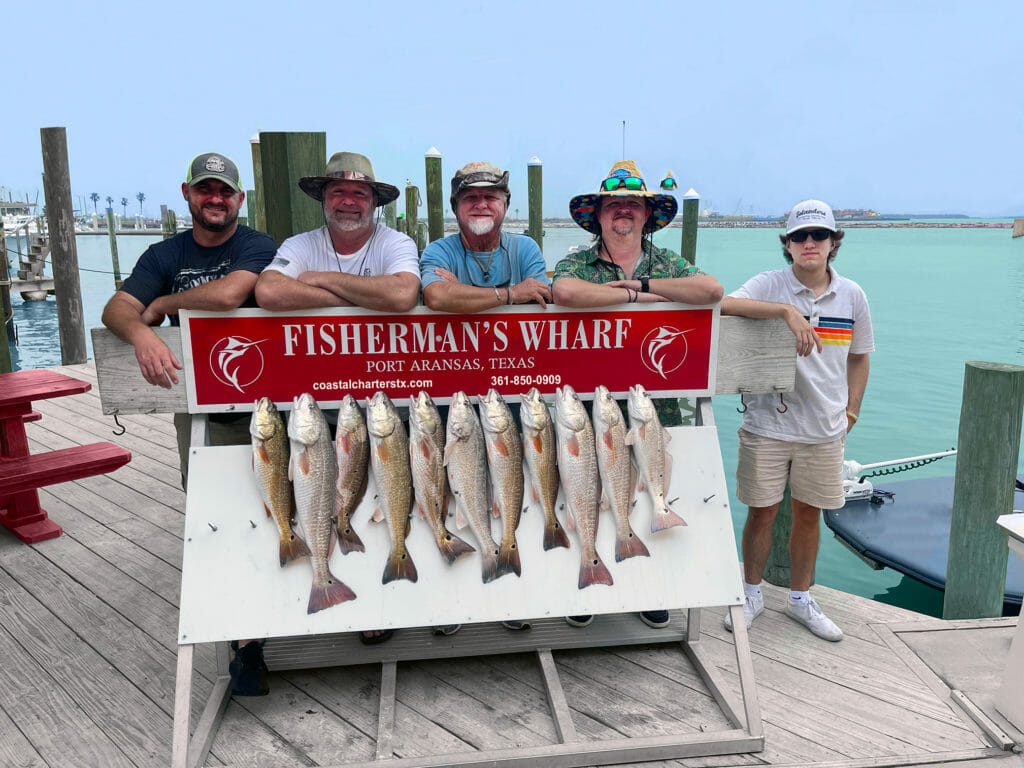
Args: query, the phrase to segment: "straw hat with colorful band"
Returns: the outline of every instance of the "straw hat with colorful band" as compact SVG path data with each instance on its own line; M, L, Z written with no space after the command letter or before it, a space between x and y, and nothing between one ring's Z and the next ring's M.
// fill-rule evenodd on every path
M400 193L397 187L383 182L376 181L370 161L365 155L349 152L340 152L333 154L327 164L326 173L322 176L304 177L299 180L298 185L303 192L315 199L322 202L324 186L331 181L342 180L359 181L367 184L375 190L377 197L377 206L383 206L397 199Z
M645 198L652 206L652 211L648 218L644 228L644 232L654 232L668 225L674 218L678 210L678 204L674 196L649 191L641 175L633 161L622 161L615 164L607 176L602 182L597 193L579 195L572 198L569 205L570 213L575 222L584 229L594 234L600 234L600 228L597 222L596 211L600 198L610 196L636 196Z

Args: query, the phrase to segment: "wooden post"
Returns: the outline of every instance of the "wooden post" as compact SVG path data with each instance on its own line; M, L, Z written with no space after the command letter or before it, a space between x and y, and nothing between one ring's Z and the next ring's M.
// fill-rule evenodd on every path
M397 203L393 201L385 205L385 222L387 227L397 230L398 227L397 222Z
M419 253L422 253L425 249L428 242L427 225L420 221L417 228L417 234L415 238Z
M322 132L264 132L260 134L260 158L262 170L262 202L265 218L265 230L279 246L287 237L317 228L324 223L321 204L301 191L297 185L300 177L324 175L326 166L326 134Z
M430 243L444 237L443 208L442 157L440 152L432 146L425 156L425 170L429 236Z
M420 199L418 187L408 183L405 189L405 233L415 241L418 239L418 208Z
M73 207L68 162L66 131L64 127L40 128L44 174L44 193L47 219L51 240L51 258L57 306L62 365L86 363L87 357L83 311L75 235Z
M113 208L109 206L106 210L106 216L114 280L115 291L120 289L123 282L120 274L118 253L116 237L116 227Z
M1001 617L1008 555L1005 533L994 523L997 516L1012 513L1024 400L1024 367L998 363L970 361L966 363L960 421L943 613L943 619Z
M690 265L695 265L698 222L699 194L691 187L683 197L683 212L681 254L682 258Z
M7 373L12 371L12 364L10 352L10 344L13 332L13 322L7 322L14 316L10 300L10 275L6 244L6 237L2 221L0 219L0 325L5 331L0 333L0 373Z
M258 132L250 139L254 180L254 188L248 192L246 200L248 216L248 227L262 231L266 231L266 222L263 207L264 195L260 140L260 133Z
M789 543L792 527L792 500L788 482L772 528L772 546L763 577L768 583L780 586L790 587L791 582L791 567L789 551ZM815 584L815 571L812 569L811 585Z
M528 234L534 240L543 253L543 226L542 203L542 163L538 156L533 156L528 163Z

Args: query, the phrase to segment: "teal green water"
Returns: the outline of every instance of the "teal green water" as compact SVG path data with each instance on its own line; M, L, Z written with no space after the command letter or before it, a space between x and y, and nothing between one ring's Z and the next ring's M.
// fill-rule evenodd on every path
M983 360L1024 365L1024 239L1013 240L1008 229L940 228L851 228L835 263L838 272L858 282L868 294L875 332L876 351L871 357L871 374L860 418L847 443L847 457L866 463L936 452L956 446L965 361ZM816 576L817 583L933 613L941 612L941 595L890 570L874 572L846 550L824 526ZM784 267L776 229L700 229L698 239L698 266L719 279L728 293L758 271ZM15 316L22 342L15 354L15 365L26 369L60 364L53 301L23 304L15 297ZM80 260L81 272L86 327L98 327L101 308L113 291L107 238L81 235L77 240ZM721 397L713 402L738 541L746 511L735 498L736 431L740 422L739 397ZM550 267L572 246L590 239L581 229L547 229L544 253ZM153 237L119 237L121 268L125 274ZM900 477L953 475L956 459L946 459ZM679 250L679 229L658 232L656 243Z

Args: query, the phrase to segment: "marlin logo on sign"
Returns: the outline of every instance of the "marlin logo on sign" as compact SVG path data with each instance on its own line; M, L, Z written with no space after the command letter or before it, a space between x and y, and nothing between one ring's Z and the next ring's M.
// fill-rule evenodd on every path
M667 381L668 375L680 367L686 358L688 347L685 336L691 329L681 331L671 326L661 326L648 333L641 346L641 358L644 366Z
M218 380L244 394L244 388L258 379L263 372L264 358L257 345L266 340L253 341L241 336L230 336L221 339L212 346L210 354L210 368Z

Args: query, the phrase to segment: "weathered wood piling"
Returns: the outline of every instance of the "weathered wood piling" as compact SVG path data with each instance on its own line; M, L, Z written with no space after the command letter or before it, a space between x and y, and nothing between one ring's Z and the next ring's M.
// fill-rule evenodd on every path
M442 175L442 157L440 152L432 146L425 156L425 171L427 202L429 239L430 243L444 237L444 228L443 213L444 201Z
M114 281L115 290L119 290L123 281L120 273L118 251L116 237L116 226L113 208L108 206L106 210L106 217Z
M48 227L51 239L51 259L56 297L62 365L86 363L87 355L74 223L74 216L68 162L66 129L62 127L41 128L41 138L44 173L44 191Z
M323 175L327 160L325 132L260 132L259 137L259 149L262 177L257 184L257 197L261 201L265 218L265 230L278 245L292 235L315 229L323 224L322 206L299 189L297 182L301 177Z
M543 227L542 194L543 166L539 157L533 156L528 163L528 234L543 252Z
M683 214L681 244L681 256L689 265L695 265L697 236L698 228L699 194L691 187L683 197Z
M943 612L943 619L999 617L1002 613L1008 553L1005 533L994 523L997 516L1012 513L1024 403L1024 367L1000 363L971 361L966 363L957 451L957 458Z

